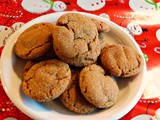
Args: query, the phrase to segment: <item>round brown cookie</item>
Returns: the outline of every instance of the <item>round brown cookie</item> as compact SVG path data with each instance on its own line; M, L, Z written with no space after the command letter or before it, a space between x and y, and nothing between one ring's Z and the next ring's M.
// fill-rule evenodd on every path
M53 48L53 40L52 36L54 25L50 23L37 23L28 28L23 32L21 33L16 42L14 48L15 52L19 57L27 59L34 59L45 54L50 48Z
M90 103L85 99L80 90L79 85L79 81L78 83L79 77L79 75L80 71L78 70L72 70L71 80L69 85L67 89L65 91L60 97L60 99L65 106L70 110L76 112L76 113L85 114L89 113L95 110L95 106Z
M72 65L79 66L83 66L88 65L95 62L100 53L100 43L98 37L98 32L96 26L92 20L86 16L76 13L70 13L62 15L59 19L58 19L56 24L59 26L55 27L53 34L54 39L53 43L54 49L58 57L62 60Z
M104 76L105 72L102 67L95 64L94 64L84 67L80 73L79 82L80 88L82 93L87 100L94 105L99 108L108 108L112 106L116 103L118 97L119 91L119 89L117 83L109 76Z
M60 96L65 90L67 88L71 78L71 72L68 64L65 63L61 61L54 59L50 59L52 60L48 60L37 63L30 68L26 74L23 81L22 85L22 89L27 96L37 101L42 102L43 102L54 99Z
M132 48L130 47L118 44L113 44L115 45L110 45L104 48L101 53L100 58L103 66L106 71L107 71L111 74L117 76L124 77L128 77L133 76L137 74L142 70L143 64L143 60L141 55Z

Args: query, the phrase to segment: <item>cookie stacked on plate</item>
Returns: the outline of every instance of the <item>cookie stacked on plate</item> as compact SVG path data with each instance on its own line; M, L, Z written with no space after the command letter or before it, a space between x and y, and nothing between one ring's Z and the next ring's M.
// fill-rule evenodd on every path
M59 98L62 103L69 109L77 113L84 114L89 113L93 111L97 108L109 108L116 104L118 98L119 90L117 82L110 76L121 77L129 77L133 76L137 74L142 70L143 64L143 60L141 55L133 49L127 46L122 45L118 44L108 45L107 42L99 37L101 33L109 31L110 27L105 23L88 17L77 13L68 13L63 15L57 20L56 24L49 23L45 22L35 24L28 28L22 33L21 33L16 42L14 48L16 55L24 59L28 60L23 70L23 74L22 89L25 94L32 99L40 102L44 102L52 100Z

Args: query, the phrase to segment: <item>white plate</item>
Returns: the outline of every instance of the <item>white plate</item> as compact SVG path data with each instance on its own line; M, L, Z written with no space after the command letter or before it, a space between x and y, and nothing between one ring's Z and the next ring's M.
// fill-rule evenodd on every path
M36 23L43 22L48 22L55 23L58 18L62 15L66 13L67 12L57 12L59 13L54 13L45 15L35 19L31 21L26 24L12 35L5 46L1 57L1 67L0 65L1 73L1 78L3 86L5 90L5 91L13 103L22 111L27 115L34 119L51 120L87 120L91 119L94 120L101 119L99 120L107 119L107 120L111 119L115 120L120 118L130 111L136 104L140 98L143 92L145 84L144 78L144 74L146 69L146 65L144 65L144 69L141 72L141 73L131 78L127 78L123 80L117 80L119 85L120 91L119 97L117 103L112 107L110 109L98 110L90 114L84 115L75 114L75 113L69 111L65 108L63 106L58 100L48 102L44 103L40 103L33 100L32 100L24 95L21 89L22 77L22 70L25 63L25 61L20 59L16 57L13 51L14 44L17 38L20 34L23 31L30 26ZM111 29L109 33L105 34L107 38L109 43L118 43L130 46L137 50L141 55L142 53L139 47L131 36L127 34L124 30L114 23L108 20L92 14L84 13L80 13L91 17L97 19L101 20L105 22L110 25Z

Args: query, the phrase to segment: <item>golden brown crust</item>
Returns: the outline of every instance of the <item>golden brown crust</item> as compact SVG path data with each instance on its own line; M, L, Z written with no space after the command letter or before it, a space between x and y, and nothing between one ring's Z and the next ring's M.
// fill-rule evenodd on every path
M80 71L80 76L79 83L81 91L84 96L88 101L94 105L99 108L108 108L112 106L116 103L118 97L119 91L118 85L117 84L111 77L103 75L105 74L105 71L99 66L95 64L91 65L90 65L82 69L81 73Z
M79 66L85 66L95 62L100 53L100 44L98 38L98 32L96 26L91 19L83 15L74 13L69 13L62 16L58 19L56 24L58 25L54 30L53 34L54 40L53 44L55 52L60 59L72 65Z
M51 47L52 49L53 44L53 40L52 36L54 25L50 23L38 23L33 25L27 29L22 33L21 33L16 42L14 48L15 52L19 57L27 59L34 59L45 54Z
M100 57L102 64L106 71L107 71L111 74L115 76L122 77L128 77L133 76L139 73L142 69L144 63L143 62L142 56L132 48L130 47L118 44L114 44L106 47L102 50Z
M70 83L68 87L65 91L60 97L60 99L65 106L66 107L70 110L76 112L76 113L85 114L89 113L95 110L95 106L90 103L85 99L80 90L79 85L79 81L78 83L80 70L72 70L72 75Z
M71 77L71 72L69 67L68 64L58 60L52 59L53 60L48 60L37 63L30 68L26 74L26 75L24 78L22 85L22 89L27 96L37 101L42 102L54 99L58 97L64 92L68 85L70 81Z

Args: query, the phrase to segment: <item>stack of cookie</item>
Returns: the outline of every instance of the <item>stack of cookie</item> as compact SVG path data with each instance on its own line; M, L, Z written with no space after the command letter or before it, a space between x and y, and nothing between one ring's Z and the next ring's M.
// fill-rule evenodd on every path
M14 49L16 55L24 59L27 59L28 61L23 70L23 76L22 89L25 94L32 99L40 102L44 102L52 100L59 98L62 103L69 109L77 113L84 114L89 113L93 111L97 108L109 108L113 106L116 102L118 98L119 90L118 85L111 75L113 75L116 77L130 77L135 75L139 73L142 69L143 65L143 61L142 56L133 49L129 47L122 45L118 44L108 45L105 40L101 40L99 36L101 32L108 32L110 28L106 23L99 21L77 13L68 13L63 15L57 20L56 24L49 23L45 22L33 25L20 34L15 44Z

